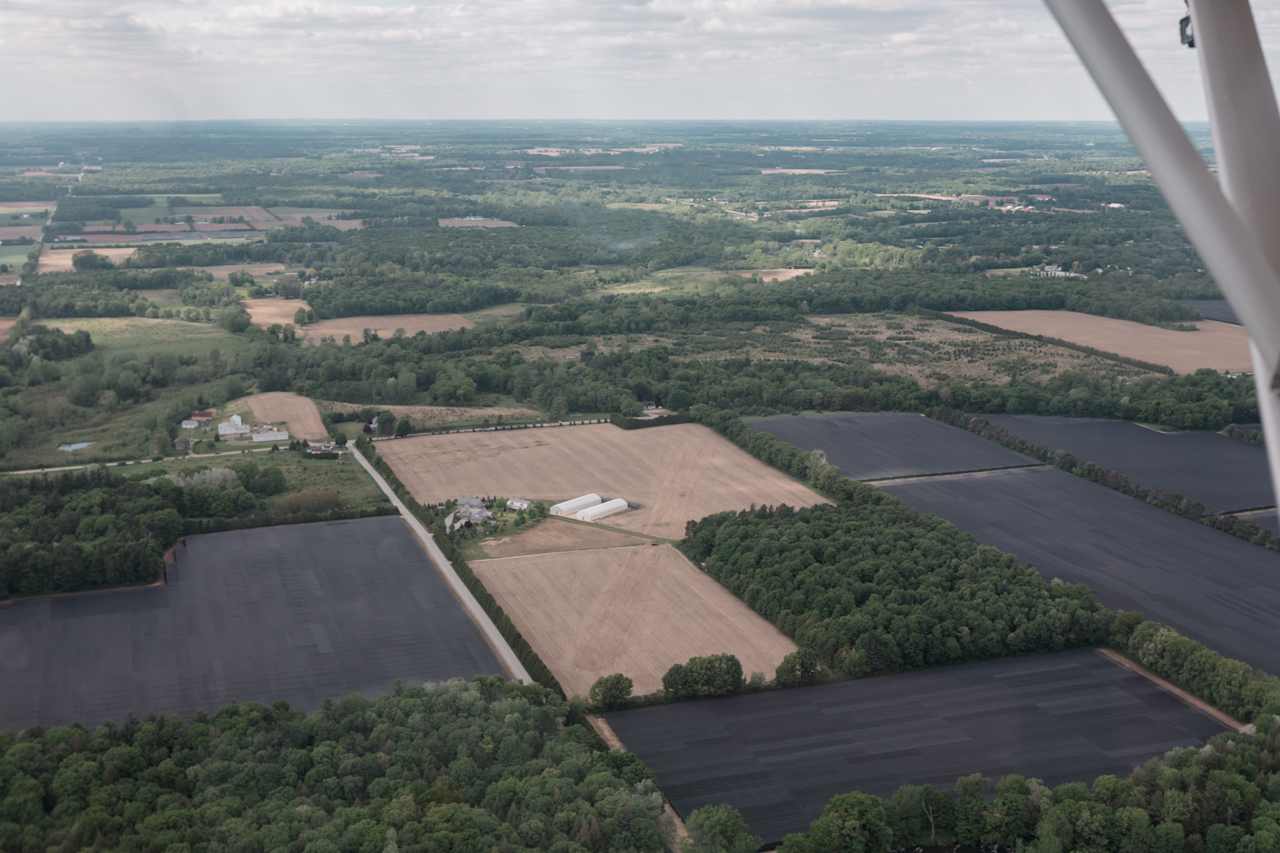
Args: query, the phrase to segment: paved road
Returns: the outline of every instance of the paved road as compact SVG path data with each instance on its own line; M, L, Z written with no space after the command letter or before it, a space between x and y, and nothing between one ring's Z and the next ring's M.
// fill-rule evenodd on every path
M429 532L398 497L388 483L353 445L348 449L396 508L426 549L431 561L441 573L453 592L485 637L494 652L513 678L524 683L534 683L532 678L487 614L458 575Z

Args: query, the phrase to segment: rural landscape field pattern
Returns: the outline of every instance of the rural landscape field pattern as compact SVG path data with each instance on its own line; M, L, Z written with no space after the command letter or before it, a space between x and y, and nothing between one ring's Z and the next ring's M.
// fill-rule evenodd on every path
M1254 853L1280 846L1280 534L1245 334L1121 131L1110 124L802 122L227 122L0 125L0 850L148 849L739 851L1054 850Z

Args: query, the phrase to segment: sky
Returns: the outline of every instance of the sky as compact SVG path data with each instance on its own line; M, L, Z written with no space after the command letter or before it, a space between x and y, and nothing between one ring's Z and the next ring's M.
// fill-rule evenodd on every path
M0 121L267 119L785 119L1110 120L1110 113L1040 0L446 0L339 2L320 0L0 0ZM1181 0L1108 0L1112 9L1182 120L1206 118L1194 53L1177 44ZM1271 68L1280 70L1280 13L1254 4Z

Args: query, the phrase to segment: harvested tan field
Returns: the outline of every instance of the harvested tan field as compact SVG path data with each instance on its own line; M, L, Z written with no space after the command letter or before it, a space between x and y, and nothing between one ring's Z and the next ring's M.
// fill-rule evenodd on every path
M784 282L813 273L814 269L802 268L782 268L778 269L745 270L735 271L734 275L748 279L758 277L762 282L769 283Z
M54 250L46 247L40 256L37 269L38 273L59 272L68 272L73 271L73 257L77 252L89 250L82 245L74 248ZM115 264L127 259L137 252L137 247L96 247L91 250L96 254L106 257Z
M398 329L403 329L407 337L423 331L428 334L473 327L472 321L459 314L406 314L402 315L373 315L349 317L325 320L300 328L299 332L306 338L317 342L325 337L331 337L339 341L348 334L353 341L360 341L365 329L371 329L383 338L390 338Z
M1194 332L1175 331L1133 322L1068 311L1024 310L1020 311L994 311L954 312L954 316L967 318L1023 333L1048 336L1155 364L1167 365L1178 373L1190 373L1202 368L1236 372L1252 372L1247 333L1242 326L1214 321L1198 321Z
M265 328L277 324L282 325L293 324L296 313L299 309L310 309L309 305L302 299L262 298L258 299L245 299L241 302L249 314L253 325Z
M519 227L517 223L501 219L476 217L466 217L462 218L442 218L438 220L438 226L442 228L479 228L484 229L515 228Z
M759 170L762 175L820 175L837 174L840 170L834 170L811 168L786 168L774 167Z
M262 278L280 274L286 272L286 267L279 263L266 262L266 263L228 264L195 268L213 275L218 281L227 281L232 273L245 272L257 278ZM281 300L249 300L263 303ZM289 322L293 322L291 316Z
M285 423L292 438L314 441L327 441L329 436L315 403L306 397L288 392L267 392L248 396L232 403L247 405L255 420L264 423Z
M10 318L0 318L0 342L6 339L10 331L16 323L17 318L8 317Z
M380 405L360 404L332 401L316 401L322 412L356 412L368 408L390 411L398 417L403 416L409 417L416 425L431 427L459 423L472 424L486 420L493 421L503 420L510 421L530 420L538 418L540 413L535 410L516 407L463 407L412 405Z
M401 328L408 337L420 332L432 333L473 327L472 321L459 314L404 314L400 315L371 315L337 318L297 327L297 334L316 343L327 337L340 341L347 335L354 341L360 341L366 328L385 338L391 337ZM303 299L264 298L260 299L245 299L241 302L250 315L252 324L264 328L277 324L294 324L296 311L311 308Z
M0 201L0 214L12 213L33 215L53 210L57 201Z
M662 675L673 665L696 655L731 653L738 657L745 673L772 674L784 656L797 648L794 643L668 545L599 549L471 562L473 570L570 695L585 696L599 677L620 671L632 679L636 695L660 691Z
M42 232L42 226L38 225L24 225L20 226L0 226L0 242L23 239L39 240Z
M651 544L653 540L588 523L550 517L531 528L506 536L485 540L479 546L489 558L501 558L583 550L595 550Z
M804 508L824 501L807 487L759 461L705 427L691 423L626 431L610 424L417 437L378 443L378 451L420 503L437 503L461 495L507 495L555 502L593 492L610 497L622 497L638 508L609 518L606 525L650 535L675 539L683 536L686 523L722 511L782 503Z

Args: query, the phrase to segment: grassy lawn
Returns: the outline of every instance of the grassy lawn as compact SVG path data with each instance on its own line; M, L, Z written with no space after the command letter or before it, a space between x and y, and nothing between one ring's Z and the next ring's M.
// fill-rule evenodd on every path
M32 245L4 245L0 247L0 264L6 264L16 269L20 268L26 261L28 254L36 247Z
M206 355L216 348L228 356L248 348L250 343L244 336L231 333L218 326L174 320L126 317L122 318L91 318L54 320L45 323L68 332L85 330L89 332L97 350L105 354L127 354L142 357L166 352L178 355ZM161 295L167 291L154 291Z

